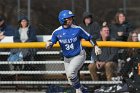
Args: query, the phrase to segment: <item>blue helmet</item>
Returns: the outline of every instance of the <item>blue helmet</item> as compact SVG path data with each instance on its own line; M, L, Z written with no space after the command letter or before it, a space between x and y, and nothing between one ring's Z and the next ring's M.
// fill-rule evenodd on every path
M73 15L72 11L68 10L64 10L60 12L59 15L58 19L59 19L60 24L64 25L63 24L65 23L65 19L72 17L74 17L74 13Z

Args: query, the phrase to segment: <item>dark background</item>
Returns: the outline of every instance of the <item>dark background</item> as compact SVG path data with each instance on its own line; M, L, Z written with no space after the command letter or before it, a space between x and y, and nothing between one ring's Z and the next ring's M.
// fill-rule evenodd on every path
M72 0L31 0L31 24L35 26L37 30L37 34L51 34L53 31L55 29L60 25L57 18L60 11L64 9L68 9L72 10ZM110 22L113 18L116 12L116 11L125 9L123 8L123 0L89 0L89 10L94 16L94 20L98 21L100 23L104 22L102 21L106 21ZM0 0L0 14L2 14L6 16L8 22L14 26L16 26L16 24L18 20L18 14L20 14L20 16L27 16L27 4L28 0L20 0L20 11L17 10L17 0ZM133 23L137 26L140 26L140 0L125 0L126 2L126 9L127 19ZM85 10L86 12L86 0L74 0L74 11L73 11L76 16L76 19L75 17L77 24L78 24L82 22L82 15Z

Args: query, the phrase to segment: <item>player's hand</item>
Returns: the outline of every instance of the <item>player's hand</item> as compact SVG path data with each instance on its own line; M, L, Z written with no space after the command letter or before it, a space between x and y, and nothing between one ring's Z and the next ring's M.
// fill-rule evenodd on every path
M101 49L97 46L95 44L95 54L97 55L101 54Z
M47 43L46 41L46 47L45 45L46 49L47 49L51 47L52 43L53 42L48 41Z

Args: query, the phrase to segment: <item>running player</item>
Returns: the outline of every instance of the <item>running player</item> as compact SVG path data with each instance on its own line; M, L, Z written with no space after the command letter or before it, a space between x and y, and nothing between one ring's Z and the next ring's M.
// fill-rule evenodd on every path
M61 26L54 31L52 35L51 42L47 42L46 44L46 48L50 48L58 41L63 52L64 60L64 64L67 77L70 84L71 85L76 89L76 93L87 93L86 89L80 84L79 78L77 74L80 69L84 63L86 58L86 54L85 51L82 46L80 41L83 39L90 41L93 46L94 46L95 50L95 52L97 55L101 53L101 51L100 49L95 42L92 41L92 36L90 35L80 27L73 24L73 20L74 14L69 10L64 10L59 13L59 17L58 18L61 25Z

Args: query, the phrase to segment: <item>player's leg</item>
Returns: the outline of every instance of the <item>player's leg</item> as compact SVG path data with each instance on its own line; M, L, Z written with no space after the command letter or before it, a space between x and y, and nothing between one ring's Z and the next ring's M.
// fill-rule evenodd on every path
M83 65L86 58L86 55L84 50L82 50L80 54L70 59L71 60L68 66L68 63L65 63L69 60L67 59L64 60L67 61L63 64L65 64L66 74L67 72L67 77L70 82L71 85L76 89L82 88L81 87L81 86L78 75L77 74L79 70L82 66ZM85 92L80 92L83 93Z
M72 85L72 84L69 78L68 77L68 73L67 73L69 69L68 70L70 63L71 59L69 58L65 58L64 56L64 65L66 73L67 78L70 85Z

